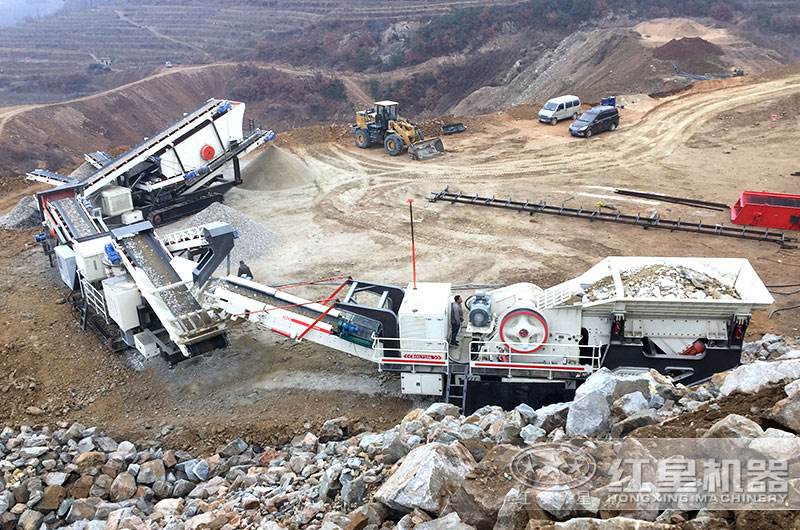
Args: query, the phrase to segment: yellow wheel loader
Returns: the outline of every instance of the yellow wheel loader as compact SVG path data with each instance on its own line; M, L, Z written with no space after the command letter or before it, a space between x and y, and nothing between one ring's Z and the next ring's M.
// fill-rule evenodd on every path
M367 148L377 144L382 144L389 155L397 157L406 147L410 157L417 160L424 160L444 154L444 147L440 138L425 140L418 127L398 115L398 103L391 101L380 101L375 103L372 109L356 112L356 123L350 125L350 130L355 139L355 145L361 148Z

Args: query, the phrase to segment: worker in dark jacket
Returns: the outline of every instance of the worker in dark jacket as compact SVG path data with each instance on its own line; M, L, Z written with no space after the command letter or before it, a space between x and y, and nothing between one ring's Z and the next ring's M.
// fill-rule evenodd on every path
M457 337L459 331L463 320L463 309L461 306L462 298L457 294L451 304L451 311L450 320L452 333L451 334L450 345L458 346Z
M250 269L243 260L240 260L237 276L242 277L249 280L253 280L253 275Z

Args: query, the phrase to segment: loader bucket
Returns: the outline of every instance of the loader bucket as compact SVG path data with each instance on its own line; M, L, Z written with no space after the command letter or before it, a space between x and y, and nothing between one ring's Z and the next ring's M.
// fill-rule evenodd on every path
M416 160L426 160L444 154L444 148L441 139L438 137L414 143L409 146L409 155Z
M467 127L464 123L458 122L459 123L454 123L442 125L441 128L442 134L447 135L459 133L466 131Z

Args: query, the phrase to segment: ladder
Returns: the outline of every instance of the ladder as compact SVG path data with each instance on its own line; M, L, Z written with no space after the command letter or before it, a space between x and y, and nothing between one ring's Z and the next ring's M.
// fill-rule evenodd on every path
M454 405L458 406L462 413L465 412L467 388L467 375L469 363L449 363L445 388L445 402Z
M658 218L655 213L649 216L634 215L576 208L549 205L542 201L537 202L513 200L451 192L446 187L442 192L434 193L427 199L431 202L443 201L447 202L528 212L531 216L537 213L557 215L594 221L601 221L640 226L645 229L662 229L737 238L776 243L782 248L791 249L797 248L797 238L788 236L778 232L771 232L767 229L763 231L745 227L741 228L726 226L722 224L704 224L700 222L685 222L680 219L674 220Z

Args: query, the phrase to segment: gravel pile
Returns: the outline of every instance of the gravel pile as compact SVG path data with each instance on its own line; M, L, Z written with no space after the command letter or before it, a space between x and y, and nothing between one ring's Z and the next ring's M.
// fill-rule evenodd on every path
M682 266L653 265L646 267L629 269L620 273L623 284L624 296L634 298L652 298L694 300L713 299L740 299L734 288L702 273ZM608 277L594 284L585 290L586 296L592 301L608 299L616 295L612 279Z
M240 259L248 262L256 260L268 254L281 242L280 233L261 224L237 210L220 203L215 203L204 210L187 219L182 223L181 228L196 226L216 221L227 223L238 231L239 237L235 240L233 249L231 253L231 272L235 274ZM216 270L217 274L224 273L225 267L224 263Z
M578 389L572 402L554 404L535 410L524 404L510 411L486 406L465 417L452 405L440 403L411 411L399 424L383 432L371 431L366 424L343 417L327 420L318 432L299 434L288 444L268 448L236 439L206 458L178 450L164 450L154 442L118 442L95 428L61 422L56 428L6 427L0 431L0 529L39 530L61 528L72 530L300 530L448 530L552 528L555 521L578 517L596 518L614 516L598 502L557 499L552 491L532 489L516 479L510 463L527 447L568 443L591 452L602 440L620 439L636 428L675 420L707 401L711 406L726 389L756 388L781 378L780 373L797 374L797 360L744 366L693 391L654 372L621 376L601 368ZM612 528L619 530L647 529L642 520L664 523L653 529L724 528L734 512L708 514L661 508L649 504L629 513ZM771 439L800 441L793 433L774 428L764 431L752 421L732 413L716 422L708 432L738 438L747 435L768 446ZM532 467L538 481L554 482L582 472L581 461L572 461L573 453L560 451L547 455L553 465ZM796 431L800 392L787 392L790 397L776 404L771 413L775 422ZM600 469L614 454L593 452ZM681 522L697 517L697 526L671 525L678 515ZM42 416L46 411L29 406L31 416ZM591 525L568 527L581 530L600 528ZM713 525L701 519L713 516L719 518ZM646 451L634 440L638 456Z
M26 230L34 228L40 225L40 221L35 196L24 196L15 207L6 214L0 217L0 228L15 230Z

